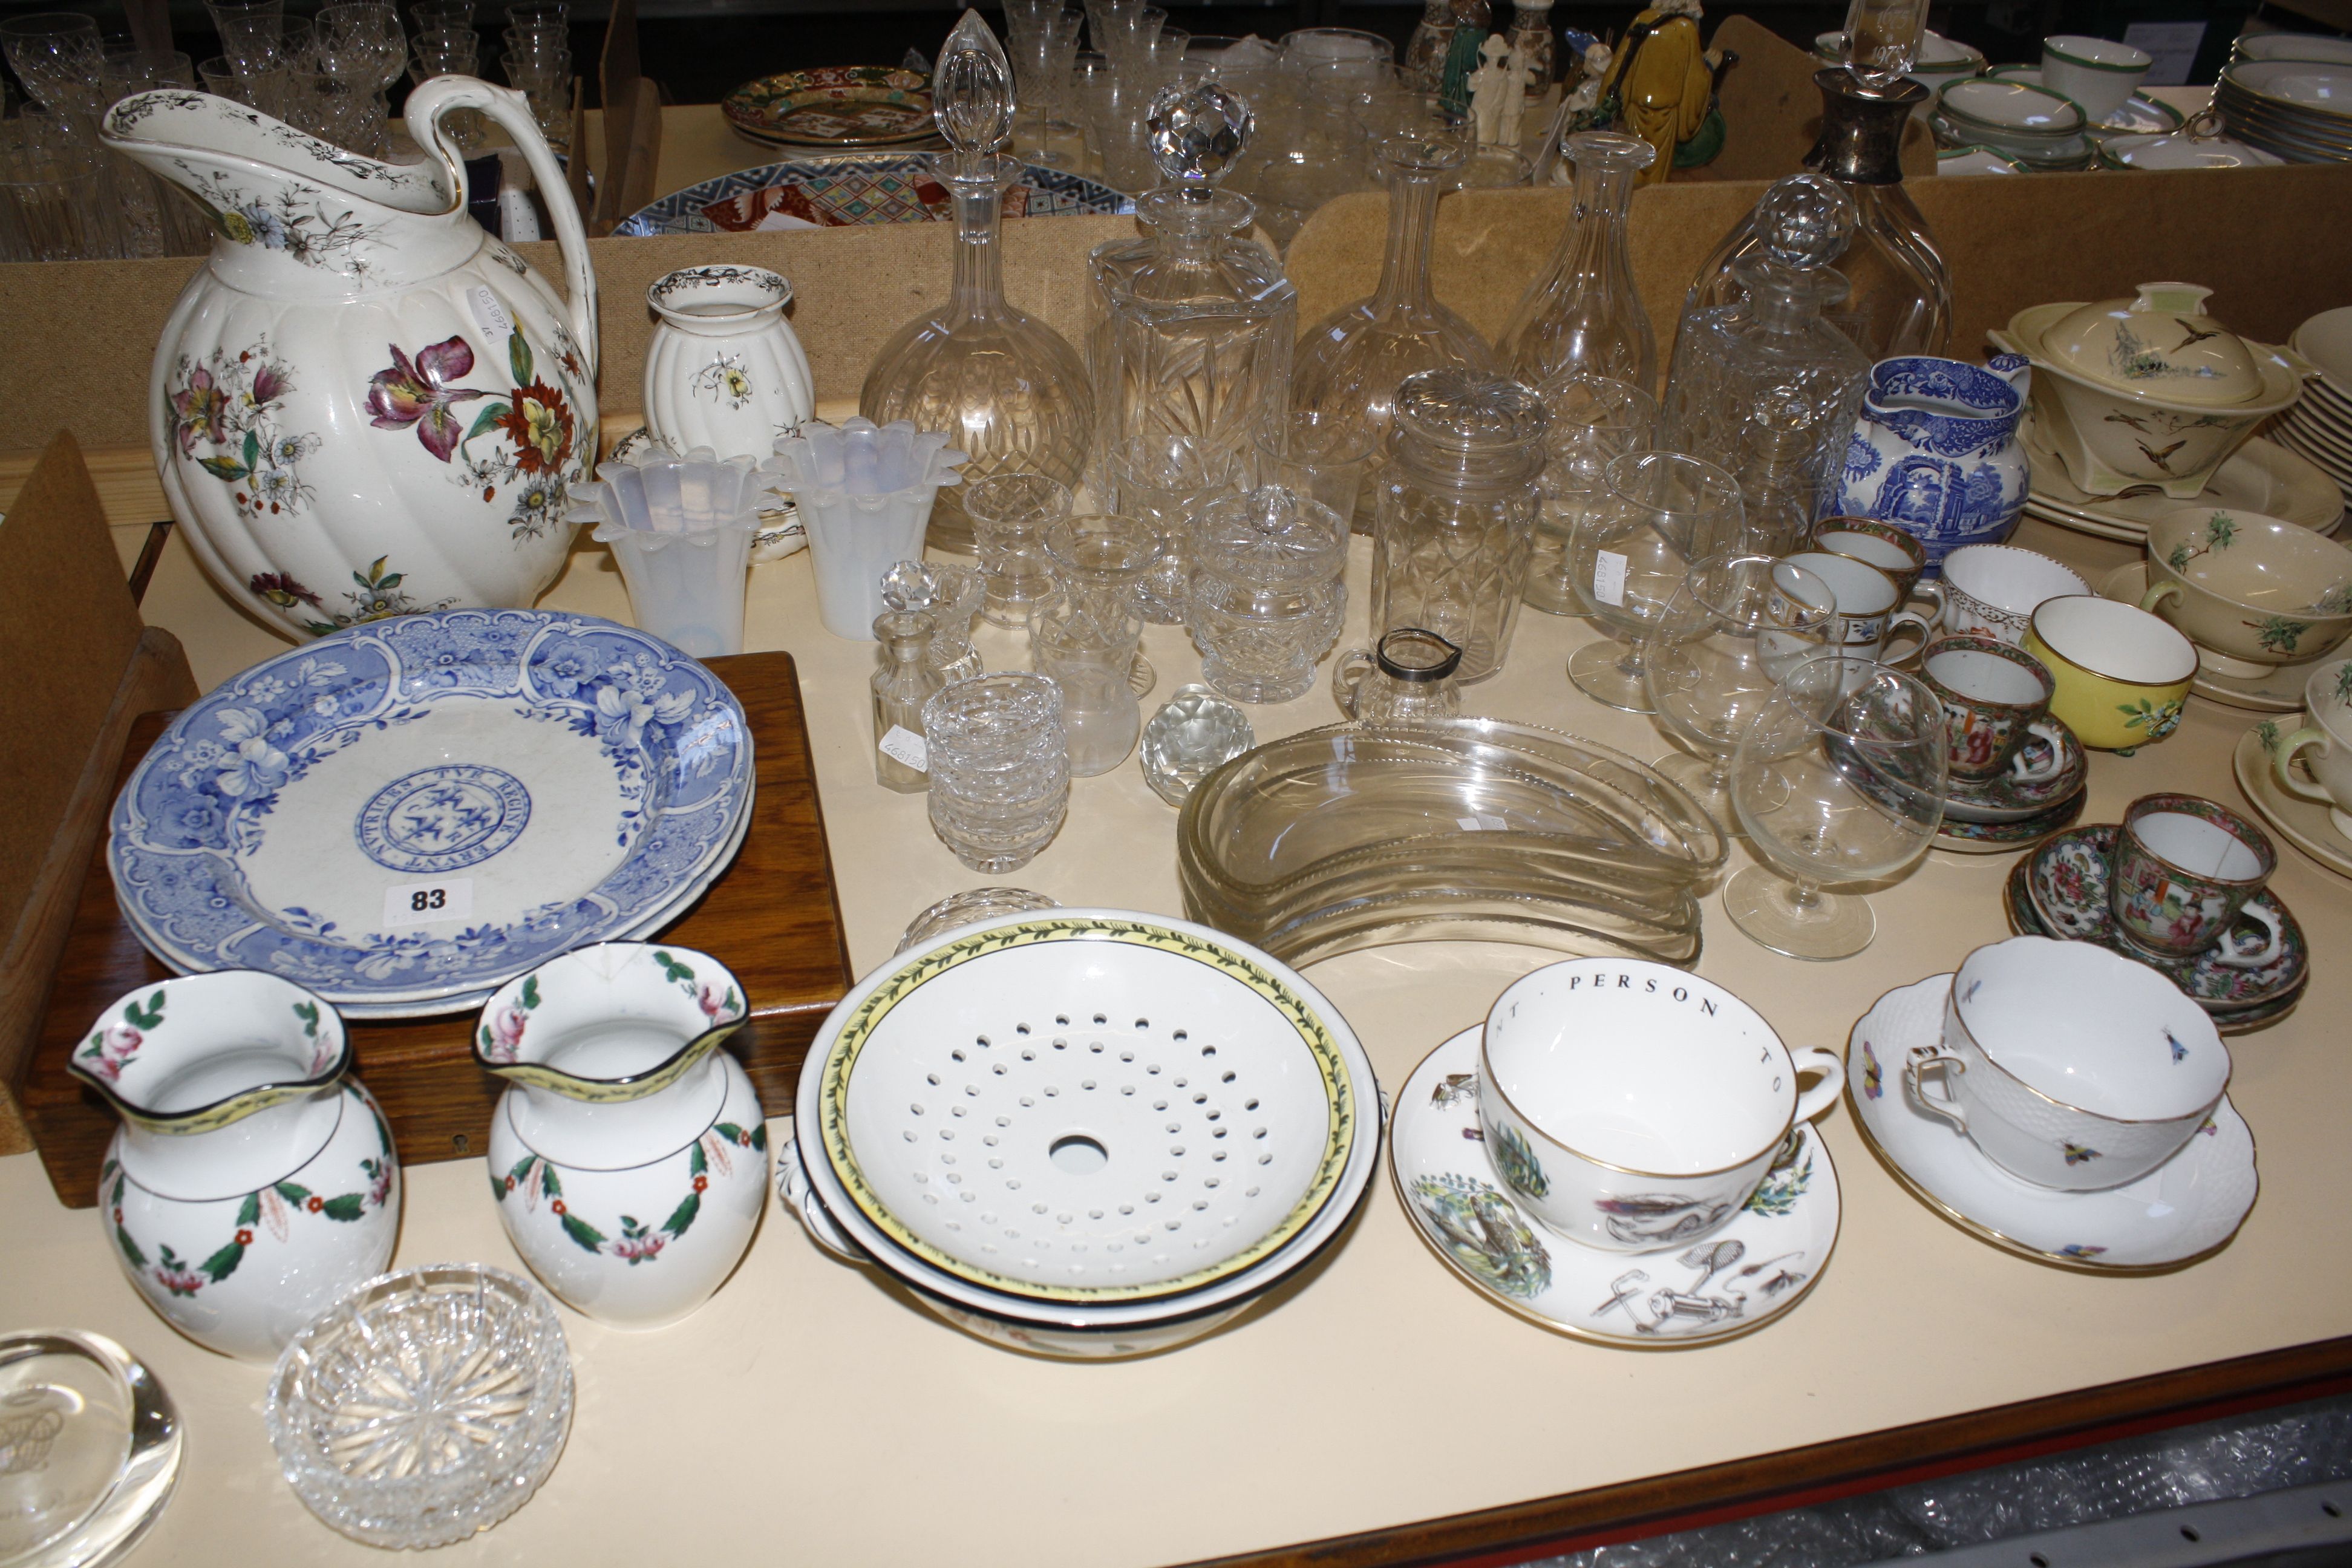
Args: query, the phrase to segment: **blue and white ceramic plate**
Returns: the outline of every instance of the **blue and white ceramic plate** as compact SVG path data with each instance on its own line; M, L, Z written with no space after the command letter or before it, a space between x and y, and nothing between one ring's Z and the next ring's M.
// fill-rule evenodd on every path
M704 234L770 227L814 227L952 219L950 198L927 153L867 153L813 156L742 170L676 191L625 219L614 232L621 236ZM1133 198L1089 178L1046 166L1029 163L1006 196L1008 216L1120 215L1135 211Z
M191 973L239 966L277 973L374 1016L444 1012L572 946L625 936L677 910L723 867L748 812L755 780L748 723L731 691L703 665L649 635L598 618L512 609L449 611L354 626L250 668L205 696L166 729L115 801L108 857L121 906L144 944L169 966Z

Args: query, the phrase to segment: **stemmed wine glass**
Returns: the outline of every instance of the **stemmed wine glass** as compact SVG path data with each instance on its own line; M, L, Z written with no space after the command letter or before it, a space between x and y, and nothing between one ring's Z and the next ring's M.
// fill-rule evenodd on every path
M1801 661L1765 701L1738 744L1732 764L1732 798L1738 820L1764 864L1746 867L1725 884L1723 904L1736 925L1759 943L1797 958L1825 960L1847 956L1866 947L1874 934L1874 915L1864 897L1828 890L1827 884L1858 883L1892 876L1922 856L1941 823L1948 773L1945 722L1940 700L1916 678L1865 658L1825 654Z
M1707 557L1694 564L1672 596L1652 637L1643 659L1645 691L1659 726L1691 750L1675 752L1653 765L1688 792L1718 824L1738 831L1730 793L1731 760L1748 726L1799 663L1828 650L1835 602L1828 584L1799 566L1767 556L1732 552Z
M1601 503L1581 517L1569 542L1570 574L1581 609L1622 641L1591 642L1568 661L1568 677L1585 694L1610 706L1634 712L1650 711L1643 679L1643 642L1653 631L1692 562L1730 547L1742 528L1743 508L1738 483L1719 468L1687 454L1651 450L1622 453L1603 469Z

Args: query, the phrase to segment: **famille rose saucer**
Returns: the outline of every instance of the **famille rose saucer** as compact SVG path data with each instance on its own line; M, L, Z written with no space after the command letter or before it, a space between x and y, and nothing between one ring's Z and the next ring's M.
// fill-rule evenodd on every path
M1959 819L1950 814L1948 801L1946 816L1932 841L1933 848L1961 854L1991 855L2011 853L2032 847L2069 827L2083 812L2088 794L2079 789L2073 796L2022 818L2001 822L1977 822Z
M1978 825L2011 824L2046 818L2054 812L2079 801L2087 781L2087 757L2076 736L2061 721L2045 719L2056 741L2032 733L2019 750L2029 769L2037 771L2047 766L2053 748L2059 756L2055 772L2025 783L2007 770L1980 784L1954 781L1948 787L1946 802L1946 820Z
M2149 1272L2178 1268L2212 1254L2233 1237L2255 1202L2258 1185L2253 1136L2226 1097L2182 1150L2157 1170L2125 1186L2092 1193L2065 1192L2029 1184L1994 1164L1967 1135L1909 1103L1901 1068L1910 1051L1937 1045L1952 976L1945 973L1886 993L1855 1026L1848 1049L1847 1097L1864 1140L1902 1185L1962 1229L2024 1257L2093 1273Z
M1392 1172L1402 1204L1427 1243L1457 1274L1507 1310L1572 1337L1608 1344L1650 1348L1715 1343L1752 1331L1788 1311L1816 1281L1837 1239L1841 1210L1837 1176L1826 1146L1810 1123L1799 1123L1788 1152L1734 1220L1696 1243L1647 1253L1604 1251L1560 1237L1517 1206L1498 1180L1486 1151L1476 1110L1480 1025L1450 1038L1422 1061L1398 1096L1391 1125Z
M2242 1022L2245 1011L2292 1003L2309 979L2309 950L2304 931L2282 900L2266 889L2248 900L2248 909L2260 909L2279 921L2283 945L2279 956L2257 969L2221 964L2212 949L2189 961L2155 958L2132 946L2116 930L2108 901L2109 866L2117 827L2112 823L2075 828L2053 838L2032 856L2022 858L2011 875L2043 932L2055 938L2091 942L2158 970L2220 1021ZM2261 931L2259 924L2242 921L2240 931Z

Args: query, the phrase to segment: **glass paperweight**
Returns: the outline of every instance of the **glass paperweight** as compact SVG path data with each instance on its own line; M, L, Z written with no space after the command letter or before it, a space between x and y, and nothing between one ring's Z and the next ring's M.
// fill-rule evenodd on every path
M1235 465L1247 465L1267 414L1286 405L1297 324L1296 291L1273 253L1247 237L1255 212L1248 199L1216 187L1243 154L1255 123L1244 100L1213 80L1164 87L1152 100L1147 121L1150 153L1165 183L1139 203L1139 238L1099 245L1091 255L1095 319L1087 340L1100 453L1133 437L1185 437Z
M279 1356L268 1389L265 1419L285 1479L311 1511L338 1531L369 1545L394 1549L446 1546L496 1525L523 1505L552 1470L568 1436L573 1407L573 1380L567 1345L552 1300L539 1286L487 1265L450 1263L391 1272L362 1285L298 1333Z
M87 1331L45 1331L0 1335L0 1561L16 1568L74 1568L111 1561L139 1540L162 1511L177 1480L183 1447L183 1427L173 1405L152 1375L112 1340Z
M1389 230L1381 279L1373 295L1338 310L1303 333L1294 365L1290 398L1293 410L1327 415L1352 426L1373 452L1365 498L1377 484L1400 383L1415 373L1451 366L1490 374L1499 368L1495 353L1474 328L1434 298L1429 275L1437 200L1474 150L1467 138L1414 132L1386 137L1380 144L1380 160L1389 191ZM1369 519L1369 500L1360 503Z
M1193 788L1221 765L1255 746L1255 732L1243 709L1203 684L1189 684L1179 689L1144 727L1141 741L1141 765L1145 779L1158 795L1171 805L1181 805Z
M1840 184L1822 174L1801 173L1770 186L1751 216L1759 245L1731 263L1740 291L1730 302L1685 310L1661 413L1657 447L1699 458L1724 469L1737 469L1773 437L1755 427L1759 417L1802 421L1811 438L1800 479L1805 493L1819 497L1837 479L1848 435L1869 373L1870 360L1823 313L1845 299L1850 286L1831 266L1853 233L1856 209Z
M1655 160L1655 149L1638 137L1605 132L1580 132L1567 138L1567 155L1574 161L1575 196L1570 219L1548 266L1524 295L1498 343L1497 353L1514 377L1533 385L1570 375L1598 375L1652 391L1658 376L1655 335L1634 283L1627 237L1626 214L1638 174Z
M1002 916L1031 913L1062 907L1055 898L1033 890L1007 886L984 886L952 894L928 907L909 922L894 951L894 956L923 942L958 929Z
M860 413L878 425L906 418L924 431L945 432L967 455L967 481L1011 471L1039 471L1075 488L1086 460L1093 408L1084 361L1058 331L1006 300L1003 280L1001 226L1003 194L1021 175L1019 162L995 154L1010 130L1013 106L1012 68L978 13L966 11L951 34L934 77L934 119L954 150L940 160L940 174L951 194L958 227L950 298L938 309L905 324L876 355L860 395ZM961 495L940 495L932 511L928 540L936 547L969 555L975 546Z

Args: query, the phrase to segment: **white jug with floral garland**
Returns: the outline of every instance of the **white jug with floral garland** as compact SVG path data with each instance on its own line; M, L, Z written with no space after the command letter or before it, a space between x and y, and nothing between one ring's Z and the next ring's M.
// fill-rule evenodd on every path
M595 455L596 293L583 229L562 174L520 93L463 77L424 82L408 98L407 126L426 161L394 165L352 154L229 99L176 89L126 97L106 115L104 141L199 202L218 231L210 259L184 289L159 342L149 388L152 447L169 507L204 566L235 597L298 637L421 609L529 606L560 573L570 540L566 488L591 473ZM506 130L530 165L559 238L568 300L468 215L463 159L441 122L459 109L478 109Z

